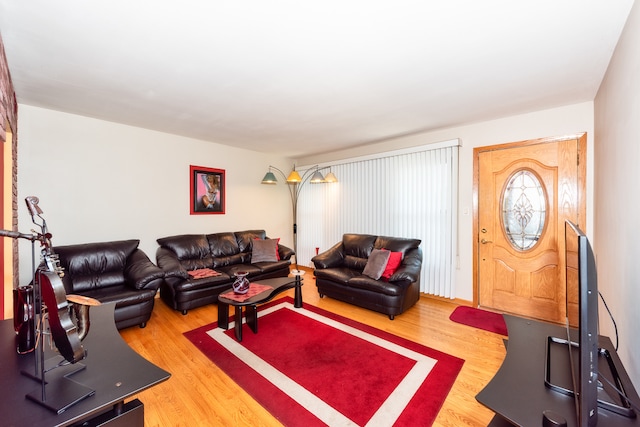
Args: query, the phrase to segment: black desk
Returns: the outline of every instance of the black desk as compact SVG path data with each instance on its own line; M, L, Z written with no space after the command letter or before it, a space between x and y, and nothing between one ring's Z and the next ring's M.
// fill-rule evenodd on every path
M566 337L566 329L558 325L534 321L512 316L504 315L509 335L505 360L497 373L485 388L476 396L477 400L498 414L490 425L495 427L500 426L516 425L529 427L542 425L542 414L544 410L552 410L566 418L568 427L576 426L576 418L574 398L550 389L545 384L545 369L547 357L547 336ZM629 418L598 408L598 426L640 426L640 417ZM625 369L621 369L619 375L630 397L636 402L640 400ZM600 336L599 347L608 349L618 366L622 366L609 338ZM572 340L577 341L577 331L572 329ZM568 364L565 369L570 370Z
M26 394L40 389L40 383L22 374L22 370L29 372L35 372L34 352L24 355L17 355L13 320L5 320L0 323L0 412L2 426L26 426L35 427L66 426L93 419L88 425L96 425L95 416L99 419L108 417L130 409L137 412L137 419L143 414L142 406L139 401L134 400L125 404L124 400L150 387L168 379L171 374L149 362L134 351L124 342L115 326L114 317L114 303L91 307L90 312L91 327L88 335L82 343L88 355L80 362L87 367L70 377L75 381L95 390L95 394L75 404L60 414L26 398ZM46 373L45 379L49 378L50 373Z

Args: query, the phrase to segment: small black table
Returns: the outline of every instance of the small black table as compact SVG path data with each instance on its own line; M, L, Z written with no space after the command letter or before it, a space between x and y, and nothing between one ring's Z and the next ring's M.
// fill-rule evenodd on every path
M246 307L245 310L246 322L253 332L257 333L258 329L257 318L257 305L268 302L280 293L290 289L295 288L294 303L295 308L302 308L302 298L301 287L303 282L299 274L294 277L290 277L267 279L256 281L257 284L264 285L267 289L243 301L239 301L224 297L224 293L218 296L218 327L224 329L229 329L229 306L235 306L235 334L237 341L242 341L242 307Z

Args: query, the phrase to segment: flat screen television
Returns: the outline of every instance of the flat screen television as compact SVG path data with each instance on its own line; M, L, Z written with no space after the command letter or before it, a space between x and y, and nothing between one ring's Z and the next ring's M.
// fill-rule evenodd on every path
M576 315L578 323L577 332L569 327L569 315L566 322L567 330L567 337L547 337L547 363L545 377L545 385L556 391L574 397L576 424L580 427L592 427L597 425L599 407L627 417L635 417L636 415L620 379L618 366L608 351L599 348L599 324L598 301L599 297L595 257L588 238L578 226L570 221L565 222L565 257L567 293L577 293L578 309ZM571 312L568 305L567 313Z
M574 377L574 390L578 391L576 398L578 425L582 427L597 426L598 410L598 368L599 352L598 341L599 331L597 274L594 253L587 237L578 226L570 221L565 222L565 255L567 288L574 288L569 284L577 278L578 300L578 356L577 373ZM574 346L569 346L571 355ZM574 359L570 355L570 360Z

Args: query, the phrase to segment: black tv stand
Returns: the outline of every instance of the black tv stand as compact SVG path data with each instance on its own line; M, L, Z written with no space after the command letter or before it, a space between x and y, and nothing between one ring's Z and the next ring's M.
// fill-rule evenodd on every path
M556 392L565 394L575 399L575 393L570 372L566 370L571 367L567 346L571 346L573 353L573 363L574 375L578 375L577 364L579 344L574 341L569 341L565 338L548 336L546 346L545 385ZM598 394L598 407L605 409L627 417L635 417L636 413L628 402L630 398L627 394L619 374L619 370L609 351L604 348L599 348L598 373L599 377L611 378L606 382L599 381Z
M561 392L545 384L548 371L547 357L549 337L562 337L567 335L565 327L559 325L525 319L508 315L504 315L509 334L505 360L495 376L475 398L497 414L490 425L494 427L501 426L543 426L543 414L546 410L565 419L568 427L576 427L576 414L572 386L564 387L571 383L567 348L552 349L549 382L558 387L569 389L569 392ZM622 415L610 409L598 408L598 425L607 426L640 426L640 419L631 408L624 408L623 399L611 397L612 393L609 389L603 396L603 400L614 400L615 404L634 414L630 416ZM640 399L609 338L599 336L599 347L607 354L616 372L620 386L631 401L638 402ZM616 382L610 369L600 369L599 375ZM571 337L577 337L577 330L571 329ZM564 362L561 357L561 350L564 350ZM556 342L551 345L561 345Z
M542 423L543 427L567 427L567 422L565 418L559 414L553 411L549 410L543 410L543 419Z

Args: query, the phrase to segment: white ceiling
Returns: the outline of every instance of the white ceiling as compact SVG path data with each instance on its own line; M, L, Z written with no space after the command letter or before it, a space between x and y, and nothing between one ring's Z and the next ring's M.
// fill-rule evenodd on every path
M294 157L327 152L407 134L593 100L634 0L412 0L60 0L0 0L0 29L18 102L235 146Z

